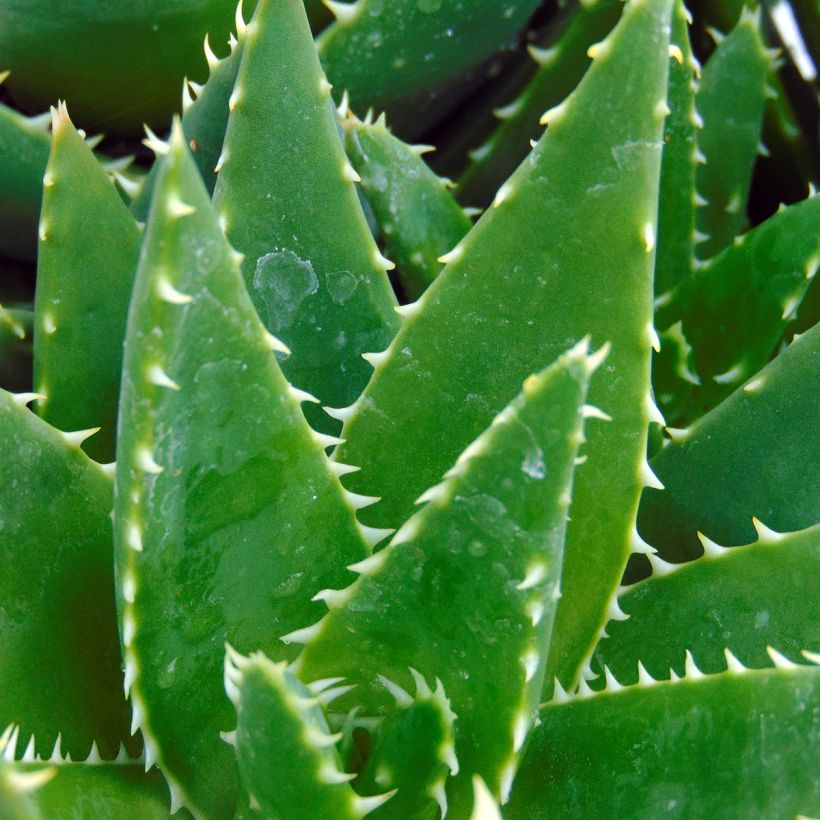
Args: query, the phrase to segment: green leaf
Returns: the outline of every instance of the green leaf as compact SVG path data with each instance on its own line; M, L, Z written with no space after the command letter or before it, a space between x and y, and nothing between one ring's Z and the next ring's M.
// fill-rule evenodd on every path
M230 118L213 201L230 240L245 256L241 270L265 326L289 346L293 355L281 364L287 377L331 407L346 407L360 394L370 376L371 366L361 358L364 352L382 349L390 340L399 320L393 310L395 302L385 271L391 264L380 255L368 228L352 181L357 178L345 156L327 84L318 61L301 0L261 0L247 33L240 70L232 97ZM330 433L335 423L314 407L307 415L312 424Z
M589 333L595 345L612 344L606 368L592 386L591 401L613 420L591 424L584 454L589 460L577 479L563 575L564 600L557 615L555 664L561 678L570 682L593 649L631 548L635 548L634 523L641 488L652 479L645 467L647 428L654 407L649 392L650 348L652 341L652 268L669 42L671 0L633 0L577 89L559 109L548 114L549 128L528 159L500 190L493 205L459 245L441 275L408 314L361 400L351 409L338 458L363 467L350 486L383 497L369 521L385 526L406 519L414 498L431 485L516 393L522 379Z
M259 652L245 658L229 649L225 665L225 687L237 711L237 727L226 739L235 746L243 783L252 804L262 817L286 817L290 820L314 820L319 817L337 820L358 820L389 797L363 798L355 794L348 781L354 777L341 771L335 745L337 737L330 733L320 704L340 693L321 680L312 688L304 685L288 671L286 662L275 664Z
M0 738L0 801L4 820L81 820L92 817L96 820L118 820L123 817L137 817L141 820L168 818L168 789L158 772L145 774L139 761L131 760L123 753L112 763L102 763L95 747L85 762L75 762L61 757L58 750L49 760L35 762L33 750L26 749L24 760L14 760L18 751L19 727L10 724Z
M469 154L469 165L458 180L459 200L478 206L487 206L500 186L530 152L530 141L538 138L543 131L537 120L544 111L559 104L572 92L591 63L587 52L590 46L607 35L617 21L623 6L614 0L593 0L578 4L567 24L546 48L530 47L530 53L539 66L537 72L513 101L494 112L499 121L489 138Z
M540 694L559 589L566 517L575 455L582 436L583 407L589 375L596 365L583 343L524 384L523 391L463 454L443 480L418 499L427 504L401 527L387 547L355 568L362 574L350 588L325 594L330 610L320 622L282 639L307 643L296 665L302 679L340 675L358 685L353 697L370 715L390 702L379 674L406 688L413 668L430 681L439 675L456 716L456 750L460 773L449 781L448 797L454 817L464 816L472 801L471 775L479 773L496 796L508 790Z
M699 259L709 259L730 244L747 222L746 208L752 172L759 148L767 82L772 66L772 56L766 49L761 35L759 12L744 11L733 31L720 41L717 48L704 67L695 103L704 123L697 142L704 163L698 170L696 181L698 193L707 203L696 211L697 229L704 237L695 250Z
M656 323L661 328L677 323L687 346L686 367L700 383L688 387L688 406L669 409L668 423L684 424L715 407L739 385L762 367L773 352L791 319L801 304L820 262L820 239L816 227L820 222L820 197L814 197L783 209L760 225L736 239L735 243L683 281L672 294L668 305L657 310ZM668 402L662 401L662 408L665 412Z
M794 533L778 534L755 521L759 540L744 547L723 548L703 537L706 554L696 561L683 564L668 564L652 555L653 576L623 590L618 603L627 620L612 621L605 627L609 636L599 644L592 667L599 673L604 664L623 685L637 682L639 660L654 679L668 678L670 669L682 676L685 670L686 652L690 651L700 669L711 674L725 669L724 648L728 648L746 666L767 666L771 663L765 647L774 646L788 657L798 661L801 649L820 650L820 633L814 604L820 597L820 524Z
M820 672L815 666L738 672L702 677L693 667L685 680L672 683L647 683L546 705L517 779L511 802L503 809L506 820L623 817L651 820L659 817L690 818L717 815L728 820L762 817L817 816L820 811L816 774L818 765L817 704L820 693Z
M194 160L209 192L213 192L217 179L216 168L222 149L229 116L229 98L234 86L239 68L244 42L244 32L240 31L238 40L227 57L210 61L208 78L203 85L185 81L183 85L183 102L182 127ZM138 220L146 221L160 163L154 163L140 191L130 207ZM147 141L151 147L161 147L161 143L155 143L150 136Z
M722 545L748 544L756 535L751 521L754 515L780 533L809 527L820 520L820 439L815 432L820 428L820 369L816 366L820 351L820 325L799 338L767 366L713 410L684 430L673 431L673 441L652 459L651 465L666 489L647 489L641 502L639 529L665 560L680 561L696 557L703 552L695 533L699 530Z
M396 99L441 83L477 64L514 36L538 5L538 0L394 0L389 4L376 0L357 0L351 3L337 2L327 3L338 19L318 39L319 50L329 79L339 93L347 90L356 109L371 106L379 108Z
M393 136L387 129L384 117L374 123L362 122L349 115L344 122L346 151L354 168L361 178L361 186L374 213L382 233L387 254L397 264L396 274L407 300L416 300L442 269L444 263L440 259L460 241L472 226L471 220L448 190L447 181L440 178L428 167L419 154L429 146L411 146Z
M422 676L416 672L414 676L416 688L413 697L388 679L383 680L396 701L396 707L380 724L374 745L363 771L356 781L356 788L361 793L375 796L389 790L397 790L387 804L375 810L371 818L382 820L399 817L405 820L434 820L439 816L446 817L448 808L445 787L447 777L458 772L454 743L454 716L440 680L432 691Z
M695 108L695 80L699 67L693 56L688 31L687 12L682 0L677 0L674 7L671 52L673 59L670 65L668 103L670 110L665 123L658 220L658 246L655 270L655 299L662 299L676 284L689 276L694 266L697 133L700 121Z
M136 726L142 727L149 764L156 760L172 787L175 805L182 802L211 817L230 816L238 788L232 754L219 737L232 712L220 684L225 640L246 652L262 647L273 658L294 655L277 641L278 636L318 616L323 606L311 598L322 587L347 583L345 565L368 555L365 539L378 540L384 532L359 531L353 508L371 500L346 495L323 451L328 442L309 428L299 407L309 397L287 384L271 350L282 345L264 330L243 287L237 256L225 239L178 125L159 176L129 316L118 447L115 533L122 639Z
M110 520L112 479L79 449L83 435L66 435L48 425L24 407L33 394L13 395L0 390L0 565L4 568L0 576L0 724L17 723L25 741L34 733L39 754L48 755L58 736L62 734L62 748L76 758L86 756L94 740L106 758L115 755L120 742L128 736L128 708L122 696L122 677L116 630Z
M28 118L5 106L0 104L0 156L4 158L0 165L0 255L18 259L35 259L37 249L37 230L42 198L42 181L49 155L50 137L47 129L48 115ZM6 77L0 68L0 85Z
M8 83L20 107L41 108L66 98L78 123L101 128L110 134L131 135L139 131L145 121L153 126L164 125L179 103L179 89L183 74L198 80L206 71L206 61L202 51L203 37L210 32L211 42L219 46L228 34L237 0L143 0L136 4L118 4L103 0L76 0L56 13L51 0L13 0L0 6L0 52L3 56L2 69L12 69Z
M34 386L45 398L38 401L37 411L45 420L63 430L81 430L99 426L100 431L83 446L99 462L113 462L114 456L123 343L129 300L141 242L141 231L106 173L70 121L64 104L53 112L52 149L46 171L39 246L34 335Z
M33 311L15 308L7 309L0 305L0 387L13 392L31 391L32 381L32 347Z

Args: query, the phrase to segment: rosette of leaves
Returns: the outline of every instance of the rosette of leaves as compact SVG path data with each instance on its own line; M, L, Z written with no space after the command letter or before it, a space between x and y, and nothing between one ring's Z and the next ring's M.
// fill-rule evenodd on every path
M61 103L52 110L52 128L26 131L45 153L34 303L12 300L0 313L0 362L30 339L32 390L1 393L0 605L0 801L9 817L391 818L817 816L820 517L820 328L814 325L820 205L814 193L749 228L746 204L776 57L764 44L759 15L746 11L701 69L693 54L686 11L677 0L584 3L572 10L485 153L503 152L506 167L524 130L546 126L476 223L422 157L426 147L404 143L379 119L333 104L330 78L357 99L392 100L475 64L502 43L483 17L494 9L515 32L532 8L525 3L419 3L390 17L379 2L327 3L338 17L317 45L299 0L260 0L252 16L237 15L230 55L212 62L208 82L191 92L165 140L148 134L156 158L146 178L124 177L93 152ZM550 71L569 87L564 98L539 111ZM412 77L397 60L417 61L426 35L433 65ZM382 66L373 86L354 58L362 42L362 66ZM450 18L455 47L435 34ZM464 179L493 180L486 167Z

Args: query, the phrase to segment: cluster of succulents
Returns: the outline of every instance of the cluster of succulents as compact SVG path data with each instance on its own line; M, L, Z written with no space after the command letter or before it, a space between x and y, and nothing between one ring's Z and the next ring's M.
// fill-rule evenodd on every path
M802 67L778 21L787 12L806 59L818 66L820 14L811 0L760 8L750 0L640 0L361 0L347 2L184 0L123 4L75 0L58 15L49 0L9 0L0 13L0 442L0 817L387 819L820 817L820 325L817 73Z

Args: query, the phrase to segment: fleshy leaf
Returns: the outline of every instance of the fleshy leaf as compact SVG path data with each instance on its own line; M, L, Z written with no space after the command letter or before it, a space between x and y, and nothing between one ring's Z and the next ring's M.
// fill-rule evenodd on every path
M471 220L450 193L445 182L429 168L419 154L419 148L405 143L392 135L381 117L376 123L363 123L351 116L344 121L346 151L354 168L361 178L361 186L373 210L382 233L387 255L397 266L396 273L405 297L411 301L417 299L443 268L442 257L455 247L472 226Z
M496 797L508 789L540 695L559 589L565 526L575 455L582 436L582 408L594 362L582 343L525 384L522 392L465 452L443 480L418 499L426 505L406 521L386 548L358 566L360 579L329 601L332 608L309 632L305 649L296 664L303 679L341 675L358 686L352 698L370 714L391 702L379 674L406 689L413 669L427 680L439 675L456 716L457 777L449 780L447 794L454 817L466 815L472 800L471 775L480 774Z
M623 6L618 0L593 0L577 4L569 21L554 41L545 47L532 48L531 53L538 65L536 73L514 100L496 110L497 126L485 142L470 152L470 163L458 181L459 199L472 205L484 206L489 204L498 189L531 150L530 140L538 139L543 129L537 121L544 111L562 102L576 86L591 63L587 50L609 33L617 21Z
M600 642L592 669L599 673L605 664L623 685L637 682L639 660L654 679L668 678L670 668L679 675L685 674L686 652L690 651L700 669L711 674L725 669L724 648L728 648L746 666L769 666L771 662L765 648L770 645L793 660L799 661L801 649L820 651L820 635L815 604L820 597L820 525L794 533L778 534L758 524L759 540L747 546L723 548L705 539L706 555L695 561L674 566L652 557L653 576L625 589L619 597L619 607L629 619L610 622L606 628L609 637Z
M399 321L393 309L395 301L385 272L390 263L381 256L367 226L353 183L355 176L345 156L328 86L320 67L301 0L262 0L248 28L240 69L230 104L232 108L213 200L231 243L246 256L241 268L256 308L268 329L287 344L293 354L281 364L287 377L331 407L346 407L360 394L370 376L371 366L361 355L387 346ZM310 423L329 432L335 431L335 422L315 408L307 413Z
M115 536L122 640L135 726L142 727L149 762L158 761L178 801L212 817L230 816L236 799L237 775L231 751L218 737L230 722L231 707L220 685L225 640L246 652L260 648L275 658L294 654L278 642L278 636L318 616L323 606L311 599L320 588L347 583L346 564L366 557L368 550L354 514L352 497L347 497L323 451L327 443L307 426L299 403L310 398L286 383L271 349L282 345L262 328L242 283L237 256L222 234L204 186L177 125L159 177L129 315L118 448Z
M578 475L564 567L564 598L557 615L555 660L560 677L571 682L593 649L634 540L635 517L641 488L649 479L645 463L647 427L654 408L649 393L650 347L652 343L652 272L672 0L633 0L609 38L599 45L593 64L576 90L559 109L545 115L550 126L528 159L499 191L492 207L451 254L451 261L409 314L346 425L338 457L363 467L349 482L358 492L371 492L383 498L369 520L382 526L406 519L414 498L430 486L514 395L523 378L560 354L568 344L590 334L594 345L612 344L606 368L593 385L590 401L613 420L590 424L587 469Z
M650 820L660 817L707 817L716 812L723 818L818 816L820 805L815 777L818 765L816 707L820 693L820 671L815 666L727 673L704 677L693 674L682 681L640 685L545 705L517 779L511 802L503 809L506 820L625 817Z
M0 104L0 155L4 158L0 165L0 255L18 259L35 259L37 249L37 229L42 199L42 181L50 150L50 137L47 129L48 117L27 118L10 108ZM0 73L0 84L4 79Z
M677 0L674 9L670 51L672 58L670 65L668 103L670 110L665 123L658 220L658 246L655 270L655 299L661 299L679 282L688 277L694 267L697 134L700 121L695 108L695 77L700 69L693 56L688 31L687 12L682 0Z
M3 817L8 820L52 820L56 818L93 818L101 820L119 820L124 817L137 817L141 820L162 820L169 816L168 789L158 772L146 774L140 762L121 754L116 762L102 762L95 747L85 762L75 762L61 757L58 751L43 762L34 760L33 752L29 761L14 760L21 744L19 726L9 725L0 738L0 802Z
M387 804L375 810L371 818L382 820L398 817L408 820L435 820L437 816L446 817L448 808L445 787L448 776L458 772L454 743L454 722L457 717L452 711L441 681L433 691L419 673L415 677L416 690L413 696L388 680L384 681L396 701L396 708L382 722L364 770L356 781L356 788L361 793L376 795L396 789L396 793Z
M45 397L37 402L37 411L45 420L63 430L101 428L83 447L96 461L111 462L114 458L123 341L129 300L141 242L141 232L102 166L71 123L64 105L54 111L52 148L45 175L43 205L40 226L34 338L34 387Z
M353 777L342 772L335 747L335 736L331 734L320 705L320 698L288 671L286 662L273 663L260 652L245 658L229 649L225 671L225 687L237 711L236 731L228 737L235 748L243 783L252 804L261 817L286 817L290 820L314 820L319 817L337 820L357 820L366 814L369 804L354 792L349 782ZM375 808L379 799L371 801Z
M79 449L83 434L66 435L48 425L25 407L33 394L13 395L0 390L0 565L3 569L0 575L0 724L15 722L26 741L33 733L37 740L36 752L47 757L61 732L63 750L77 758L86 756L94 740L105 757L115 756L120 741L128 737L128 708L122 696L122 677L116 629L110 519L112 479Z
M816 365L820 354L820 325L798 338L779 356L712 411L686 429L673 431L673 441L652 459L651 465L666 489L646 489L642 500L639 518L640 533L669 562L695 558L703 552L696 536L697 531L726 546L748 543L756 536L751 522L754 515L780 533L801 529L820 521L820 440L815 432L820 429L820 368Z
M737 387L761 368L773 352L789 321L800 306L820 262L820 236L816 228L820 221L820 195L783 209L755 228L736 239L735 243L696 271L675 289L667 306L658 309L655 321L660 328L681 322L678 332L683 335L686 345L687 370L696 376L699 383L685 388L689 395L688 406L674 407L663 401L662 408L669 424L686 424L716 406ZM669 365L661 362L656 370Z
M722 40L704 67L696 99L697 109L704 123L697 144L705 162L698 170L696 181L698 193L706 202L696 213L697 230L705 237L695 249L699 259L709 259L730 244L746 223L746 208L752 172L760 141L767 82L772 60L761 38L759 12L744 12L732 32Z
M318 39L321 57L331 82L340 92L347 91L356 107L375 106L382 109L390 101L441 83L478 63L515 35L538 5L538 0L464 0L455 4L436 0L393 0L388 4L378 0L357 0L351 3L338 2L328 3L338 19Z

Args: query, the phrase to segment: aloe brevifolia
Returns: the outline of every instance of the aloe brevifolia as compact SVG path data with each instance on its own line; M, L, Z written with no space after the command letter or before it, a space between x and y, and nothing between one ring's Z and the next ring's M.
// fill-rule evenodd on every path
M10 817L399 818L594 817L817 816L817 789L820 536L819 326L795 336L792 323L816 297L818 200L814 194L751 227L744 216L766 91L776 69L756 14L745 12L700 72L680 0L582 3L570 16L530 84L455 189L424 163L428 146L403 143L374 112L353 112L362 101L387 104L473 67L522 25L535 3L401 2L390 16L379 2L328 3L337 18L316 45L301 0L264 0L236 14L229 54L213 57L205 85L185 82L182 113L164 138L147 135L156 158L140 189L83 139L62 103L53 108L51 133L12 111L0 121L21 162L0 172L18 184L3 205L30 194L26 175L43 174L35 299L27 304L3 282L1 354L33 333L32 391L1 393L0 590L0 806ZM458 199L491 188L493 202L475 224ZM716 101L751 64L758 70L725 111ZM540 135L513 175L503 180L526 132ZM539 111L550 77L567 92ZM426 63L413 73L399 59Z

